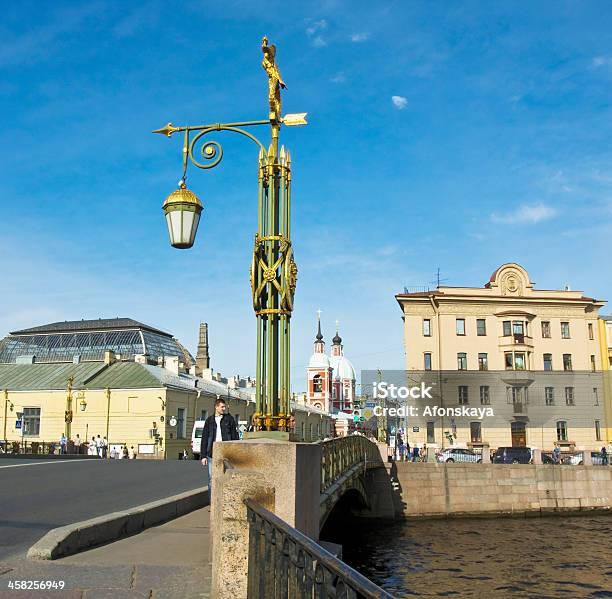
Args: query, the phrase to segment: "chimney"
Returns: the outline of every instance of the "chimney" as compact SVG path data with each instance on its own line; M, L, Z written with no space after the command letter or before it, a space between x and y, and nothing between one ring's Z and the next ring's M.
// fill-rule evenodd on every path
M178 375L180 371L180 364L178 356L166 356L164 359L165 364L165 368L170 371L174 374Z
M110 365L114 363L116 360L116 356L114 351L110 350L106 350L104 353L104 362L106 365Z
M201 376L203 371L210 368L210 361L208 339L208 327L207 323L200 323L199 333L199 337L196 360L196 376Z

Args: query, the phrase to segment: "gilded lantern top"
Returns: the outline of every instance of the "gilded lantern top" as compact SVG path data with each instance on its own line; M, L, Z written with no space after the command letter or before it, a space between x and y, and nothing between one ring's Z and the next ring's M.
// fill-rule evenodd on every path
M162 208L167 208L169 205L181 203L184 204L191 204L202 208L202 203L196 195L185 187L181 186L180 188L174 191L168 196L163 205Z

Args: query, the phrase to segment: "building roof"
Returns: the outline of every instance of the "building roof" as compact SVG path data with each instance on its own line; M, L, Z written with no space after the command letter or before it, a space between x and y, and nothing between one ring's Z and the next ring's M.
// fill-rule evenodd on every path
M110 365L98 362L87 362L79 364L63 363L6 364L0 364L0 390L23 391L66 390L70 376L74 376L73 390L156 388L169 387L201 392L224 397L239 398L244 400L252 399L252 394L244 390L230 389L222 383L202 379L183 373L177 375L162 367L131 362L116 362Z
M111 319L101 319L66 321L57 322L30 328L17 331L10 332L11 335L38 334L64 332L81 332L132 329L139 329L151 331L165 336L172 337L169 333L160 330L130 318L117 318Z

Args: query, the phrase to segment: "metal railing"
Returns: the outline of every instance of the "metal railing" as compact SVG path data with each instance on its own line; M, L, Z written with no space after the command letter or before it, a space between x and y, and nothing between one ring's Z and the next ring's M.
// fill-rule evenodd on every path
M394 599L391 595L330 553L311 539L289 525L281 519L252 500L245 500L249 529L248 587L247 596L251 599L371 599Z
M45 441L30 441L26 440L20 441L7 441L5 446L4 440L0 440L0 453L12 454L14 455L18 454L39 455L44 454L46 455L59 454L61 449L58 441L51 442ZM87 443L82 443L78 452L73 443L68 443L66 450L66 454L87 454Z
M323 495L334 483L347 474L350 469L358 465L363 465L364 470L369 467L380 466L382 459L377 445L365 437L360 435L344 436L321 442L322 447L321 462L321 481L320 490Z

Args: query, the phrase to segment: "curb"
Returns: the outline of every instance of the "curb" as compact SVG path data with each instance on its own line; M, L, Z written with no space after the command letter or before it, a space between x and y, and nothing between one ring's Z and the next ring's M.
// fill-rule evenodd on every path
M208 505L208 487L203 487L180 494L171 497L91 519L52 529L28 549L27 558L34 560L52 560L74 554L84 550L140 532L145 529L166 521L171 520Z

